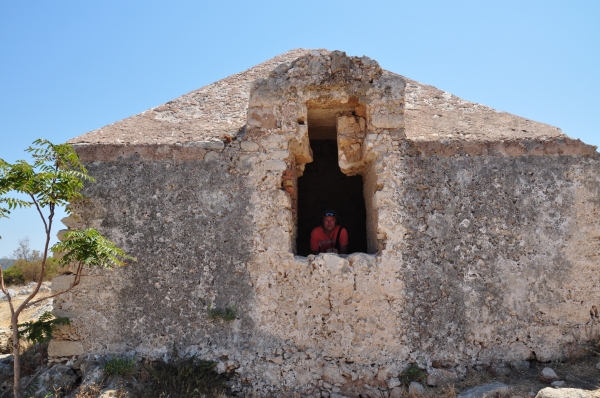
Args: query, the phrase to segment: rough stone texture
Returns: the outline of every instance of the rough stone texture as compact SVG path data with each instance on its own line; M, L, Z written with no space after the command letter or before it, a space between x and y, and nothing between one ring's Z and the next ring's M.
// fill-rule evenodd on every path
M34 383L35 387L35 392L33 395L37 397L45 397L58 391L69 391L75 384L78 378L77 374L68 366L62 364L58 364L51 367L46 371L40 375Z
M434 373L433 362L459 377L470 367L486 367L499 362L514 363L535 358L546 361L564 357L570 346L589 339L590 310L600 302L597 280L600 251L600 158L594 148L564 136L556 129L458 100L425 87L420 91L408 80L382 70L373 59L348 57L342 52L311 51L272 70L248 86L248 96L234 106L245 118L232 118L245 129L232 140L211 135L227 130L219 123L192 131L199 136L170 136L154 124L127 120L72 141L97 143L76 147L97 183L86 187L87 201L72 204L75 215L65 221L69 227L94 225L139 261L114 271L89 271L75 290L54 300L54 314L71 318L72 327L61 330L56 339L79 342L86 354L129 354L152 358L168 356L174 347L218 361L217 370L234 374L233 390L242 395L270 396L323 394L353 397L402 392L393 382L410 362ZM339 160L354 163L345 172L363 176L369 254L294 256L297 178L312 158L307 136L311 120L333 116L345 135L338 143ZM234 305L239 316L234 322L210 321L207 309ZM153 111L154 118L172 111L169 123L191 123L181 109ZM473 135L436 139L433 133L454 126ZM148 138L129 146L132 131L144 131ZM432 112L444 111L442 125L428 121ZM54 290L69 283L69 275L54 279ZM215 118L228 115L215 108ZM123 126L124 139L116 133Z
M140 145L186 143L200 141L220 140L224 136L236 137L244 132L249 96L254 79L268 77L277 66L276 72L285 71L292 79L302 77L303 68L308 67L309 73L318 78L328 73L326 69L313 60L323 55L330 56L331 52L324 50L295 49L278 56L238 74L226 78L139 114L70 140L69 143L114 144ZM426 141L453 140L484 141L496 141L526 138L567 138L558 128L495 110L486 106L461 99L447 92L417 82L379 68L383 80L401 79L406 82L405 104L395 104L383 96L381 103L374 105L371 125L376 128L393 129L406 127L406 136L411 139ZM338 57L325 66L334 75L355 72L352 58ZM260 123L269 121L272 127L276 127L276 116L261 107L249 110L250 119ZM398 107L403 107L402 112L397 113Z
M517 139L548 138L567 137L559 128L526 119L504 112L500 112L484 105L464 100L437 88L406 79L406 93L405 126L408 138L417 140L436 141L447 139L458 139L462 141L474 141L478 140L495 141L501 141Z
M404 234L387 234L397 239L388 239L385 253L402 260L399 271L404 282L407 306L401 314L407 326L402 338L412 345L449 360L461 352L475 362L512 361L533 357L545 361L562 357L561 347L585 338L584 325L590 321L589 310L600 298L594 282L597 271L600 225L598 218L587 216L599 212L598 156L582 158L564 156L478 157L407 157L389 155L385 164L395 175L377 195L396 202L401 210L382 218L391 227L403 225Z
M510 394L510 387L504 383L495 382L475 387L464 392L457 396L457 398L485 398L508 397Z
M198 141L208 141L212 138L220 139L225 135L235 137L245 124L248 97L251 83L257 78L266 76L276 66L284 62L288 62L306 54L309 50L297 49L283 54L238 74L233 75L170 101L164 104L97 130L93 131L71 140L70 143L80 143L135 144L135 145L184 143Z

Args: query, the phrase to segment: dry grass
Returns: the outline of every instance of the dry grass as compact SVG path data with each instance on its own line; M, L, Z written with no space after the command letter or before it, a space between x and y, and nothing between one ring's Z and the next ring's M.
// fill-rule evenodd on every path
M100 394L103 389L104 388L96 384L91 384L93 385L88 385L84 387L78 392L74 396L74 398L97 398ZM131 398L131 394L126 391L122 390L116 390L111 397L118 398Z
M90 384L92 385L87 385L82 388L75 394L75 398L96 398L99 396L102 389L99 385L95 384Z

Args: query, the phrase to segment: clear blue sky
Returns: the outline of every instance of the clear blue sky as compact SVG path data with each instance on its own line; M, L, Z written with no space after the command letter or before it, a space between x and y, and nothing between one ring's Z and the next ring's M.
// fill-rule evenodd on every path
M212 1L20 1L0 0L0 157L11 162L26 155L21 151L39 136L61 142L166 102L183 94L254 65L293 48L322 48L343 50L351 55L366 55L377 60L384 68L450 92L460 97L505 111L560 127L566 134L600 146L600 132L598 128L600 83L600 1L425 1ZM29 235L33 248L42 249L41 225L33 211L18 211L10 220L0 219L0 257L11 254L18 240Z

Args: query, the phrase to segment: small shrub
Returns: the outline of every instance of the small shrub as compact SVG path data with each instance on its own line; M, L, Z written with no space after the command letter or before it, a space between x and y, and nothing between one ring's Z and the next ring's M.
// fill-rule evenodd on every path
M10 285L21 285L25 283L25 278L22 271L18 266L12 265L3 271L4 280L5 284Z
M203 360L194 355L183 357L179 356L176 350L168 362L158 361L149 361L142 364L141 379L144 386L143 396L178 398L184 398L214 396L219 396L225 389L226 376L218 374L215 370L216 362Z
M135 369L135 360L125 358L115 357L108 360L104 367L104 371L105 375L110 376L117 375L127 377L134 373Z
M417 364L413 363L408 365L404 370L400 376L400 380L404 385L408 385L411 381L415 381L419 382L424 380L427 374L423 370L419 368Z
M222 308L214 308L208 307L208 313L209 319L213 320L222 319L226 321L231 321L236 319L237 315L236 311L234 306Z
M27 261L20 259L15 261L13 266L19 268L23 276L24 283L35 281L38 282L42 267L42 260ZM44 280L49 281L59 274L60 262L50 256L47 260L44 275Z

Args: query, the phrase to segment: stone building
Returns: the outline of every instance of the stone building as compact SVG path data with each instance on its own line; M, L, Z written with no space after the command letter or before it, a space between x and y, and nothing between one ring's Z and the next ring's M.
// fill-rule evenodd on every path
M300 49L292 51L142 113L70 140L97 183L86 186L87 201L73 205L77 214L64 221L68 227L95 226L136 258L137 262L111 272L91 271L76 290L55 301L55 314L70 317L72 325L53 340L49 352L56 357L87 354L120 354L154 358L168 356L173 348L218 361L218 369L233 374L238 393L315 395L325 392L354 396L366 390L394 391L400 371L413 362L440 378L458 377L472 367L532 359L547 361L569 356L574 346L598 333L591 327L597 318L600 244L600 159L595 147L567 137L560 129L492 109L382 69L374 59L348 56L344 52ZM350 235L351 255L307 255L309 230L317 225L319 213L326 207L335 207ZM209 318L209 310L233 307L238 315L233 322ZM61 289L72 277L67 275L54 280L54 289Z

